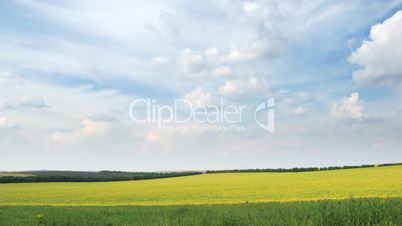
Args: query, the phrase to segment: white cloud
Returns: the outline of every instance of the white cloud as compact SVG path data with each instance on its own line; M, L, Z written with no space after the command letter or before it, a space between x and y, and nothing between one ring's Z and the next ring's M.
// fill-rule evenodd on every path
M15 127L14 123L10 122L6 117L0 117L0 128L5 129L13 128Z
M231 68L227 66L222 65L217 67L216 67L213 72L215 76L220 77L224 77L230 75L232 72Z
M236 67L242 67L242 64L252 61L261 59L267 56L275 56L280 52L283 47L276 37L271 38L263 38L251 41L244 41L239 44L233 44L225 51L220 51L215 47L210 47L203 51L194 50L190 48L185 48L180 51L177 63L181 70L192 75L197 74L208 76L214 75L218 77L221 76L228 76L232 71L231 66Z
M49 106L44 102L45 101L41 98L36 98L24 96L20 98L15 103L17 107L35 108L45 108Z
M251 76L247 78L241 78L224 81L226 82L221 86L220 85L219 91L222 96L238 96L253 95L257 94L260 95L264 95L268 94L269 90L268 89L268 83L265 79L252 76Z
M364 108L362 103L360 99L359 98L359 94L355 92L350 95L350 97L344 98L341 104L334 104L331 109L330 114L330 116L335 118L342 119L356 119L360 120L366 118L368 118L367 117L364 112Z
M247 61L251 60L255 60L263 56L272 50L272 51L279 46L274 47L268 45L268 41L263 39L261 39L254 41L250 42L246 42L241 45L239 45L233 44L229 52L225 54L221 58L223 62L233 63Z
M210 92L204 92L202 88L201 87L197 87L196 89L189 93L188 92L185 96L185 99L191 103L196 106L206 106L210 105L213 101L214 98L213 97Z
M22 74L26 81L22 86L13 75L0 76L0 95L4 108L14 107L20 96L41 97L52 107L43 111L8 111L5 125L15 122L25 127L14 134L7 130L0 130L0 148L7 157L21 160L27 168L50 167L71 167L71 160L77 168L95 169L92 167L137 170L152 170L177 168L252 167L266 167L268 157L279 167L292 167L298 164L325 164L322 159L352 160L349 155L342 155L339 150L364 150L364 145L357 148L358 141L366 142L376 135L399 130L386 128L380 132L366 131L366 137L359 139L348 139L351 143L328 139L326 135L328 131L316 122L323 117L328 120L328 109L322 112L322 105L332 100L334 92L339 92L339 87L322 80L322 76L310 68L321 67L330 76L346 69L336 64L339 60L331 57L330 62L315 61L330 53L339 56L338 51L345 51L345 38L369 26L370 21L376 21L392 9L390 1L378 1L366 5L359 1L293 1L247 0L241 1L183 2L136 2L125 0L118 2L73 0L62 3L58 2L31 0L20 0L16 3L26 7L17 7L22 14L28 13L32 20L23 21L27 25L22 27L5 21L4 32L0 36L0 64L2 68ZM269 89L263 78L258 76L264 76L274 84L273 89L290 89L290 93L283 92L277 103L281 128L275 135L270 134L258 141L248 135L258 134L259 129L247 128L247 134L214 133L208 132L200 136L196 133L176 134L145 129L143 125L134 125L127 117L127 109L135 94L150 95L169 101L177 96L186 97L196 103L207 103L219 93L230 96L265 94ZM291 151L295 144L307 142L303 137L291 135L309 125L317 137L312 146ZM151 156L151 161L138 157L138 151L145 148L151 151L170 150L172 154ZM90 80L99 85L84 89L73 87L76 82ZM277 53L283 46L291 47L274 61L265 60L270 53ZM17 135L21 138L12 145L1 145L6 136ZM358 134L348 125L344 124L346 133L338 133L344 136ZM228 152L228 156L220 159L216 152L218 146ZM312 117L301 118L289 116L303 113L307 108ZM324 145L330 148L324 152L310 153L313 149L319 150ZM0 167L13 169L18 166L11 162ZM230 147L242 151L245 155L237 155L231 152ZM104 85L121 91L100 91ZM89 117L89 125L80 126L80 120ZM295 154L304 156L292 162L288 157ZM304 61L294 61L307 53L310 57ZM42 33L29 28L43 25ZM52 134L56 140L73 142L53 144ZM68 153L75 157L68 162L63 157ZM41 146L44 141L56 147L45 148ZM283 158L271 150L284 150ZM291 126L285 126L288 115L292 120ZM308 95L301 93L292 93L307 88ZM195 162L190 158L195 154L201 157ZM317 86L303 86L317 80ZM190 79L181 77L181 73L191 75ZM189 87L206 87L190 91ZM398 97L383 100L388 103ZM216 161L210 161L210 156L217 157ZM308 79L302 74L310 71ZM97 161L87 162L95 156ZM186 46L189 51L180 53ZM342 143L348 148L338 148ZM136 137L128 137L132 133L136 133ZM51 153L44 153L49 150L58 150ZM376 104L374 111L381 110ZM161 94L164 90L171 91L166 94ZM256 75L254 80L247 75ZM191 79L197 76L206 79ZM124 81L135 81L133 85ZM57 28L57 34L50 28ZM241 140L237 136L248 137Z
M215 47L211 47L206 50L205 51L205 55L208 60L215 61L219 58L219 53L217 48Z
M37 109L41 108L45 108L49 107L44 101L42 98L36 98L24 96L15 100L9 101L0 101L0 110L14 110L24 108L37 108Z
M72 142L99 136L105 134L109 128L109 124L107 122L103 121L94 121L90 119L84 119L82 122L82 127L79 129L75 131L67 132L56 131L53 135L52 137L54 141L61 142Z
M243 8L245 12L246 13L250 15L252 15L256 13L259 8L259 6L257 2L253 1L245 1L243 5Z
M196 73L200 72L205 69L205 61L204 56L200 53L189 48L184 48L186 49L181 50L178 61L179 66L181 67L183 71L192 73Z
M163 56L158 56L160 57L156 57L152 59L151 63L155 65L161 65L169 63L170 61L169 57Z
M263 21L272 21L278 18L283 17L283 12L278 8L278 4L274 1L254 0L251 1L247 0L249 1L244 1L243 6L243 10L246 15L251 18L256 19Z
M303 107L299 107L295 108L293 112L295 116L296 115L302 115L306 113L307 111L307 109Z
M23 79L15 75L12 75L10 72L6 71L0 71L0 85L18 85L23 83L24 81Z
M399 11L386 20L381 24L374 25L371 29L369 39L364 41L362 45L354 52L350 56L349 63L361 65L363 67L353 73L353 78L356 83L360 85L378 85L397 86L402 84L402 66L401 62L402 56L402 47L401 43L402 37L402 11Z

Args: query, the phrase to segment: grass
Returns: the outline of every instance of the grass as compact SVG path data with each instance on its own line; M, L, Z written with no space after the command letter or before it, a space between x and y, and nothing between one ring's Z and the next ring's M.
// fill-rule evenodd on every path
M321 225L325 226L338 225L402 225L402 199L360 199L358 200L339 200L312 202L274 203L245 204L231 205L204 205L182 206L137 206L103 207L55 207L43 206L39 207L27 206L14 206L0 207L0 225L4 226L19 225L103 225L141 225L145 226L150 225L233 225Z
M184 177L138 181L110 182L69 183L38 183L0 184L0 205L14 205L35 206L42 205L65 206L108 206L131 205L174 205L215 204L254 203L263 202L284 202L318 200L376 197L388 198L395 197L402 197L402 166L381 167L352 169L316 172L290 173L238 173L208 174Z

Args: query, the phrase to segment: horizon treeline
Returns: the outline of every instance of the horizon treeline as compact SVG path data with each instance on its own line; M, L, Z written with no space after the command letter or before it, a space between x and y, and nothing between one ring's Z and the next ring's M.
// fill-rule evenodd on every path
M274 172L278 173L295 172L307 172L322 171L346 169L379 167L402 165L402 163L387 163L385 164L368 164L357 166L343 166L321 167L311 167L279 168L247 169L214 170L200 171L163 172L134 172L116 171L104 170L97 172L71 171L26 171L21 173L33 174L30 176L0 176L0 183L13 183L46 182L95 182L118 181L140 180L168 178L175 177L196 175L200 174L229 173L239 173L262 172Z
M71 175L45 175L19 176L6 176L0 177L0 183L14 183L37 182L96 182L117 181L140 180L165 178L185 176L200 174L203 172L137 172L139 173L132 172L107 171L101 171L95 176L88 176L83 172L82 176L77 174ZM113 175L113 172L117 175Z
M356 166L342 166L320 167L309 167L281 168L267 168L257 169L259 168L253 169L242 169L220 170L209 170L205 172L207 173L231 173L252 172L301 172L322 171L335 170L344 169L363 168L378 167L391 166L402 165L402 163L387 163L385 164L368 164Z

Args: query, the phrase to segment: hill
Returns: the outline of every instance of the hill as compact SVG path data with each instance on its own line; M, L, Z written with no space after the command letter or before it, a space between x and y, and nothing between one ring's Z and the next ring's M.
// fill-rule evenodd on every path
M169 178L150 180L113 182L71 183L40 183L18 184L0 184L0 205L61 205L72 206L85 205L89 206L116 205L166 205L231 203L280 202L318 200L378 197L383 198L402 197L402 166L385 166L379 167L292 173L274 173L270 172L256 173L226 173L206 174L184 177Z

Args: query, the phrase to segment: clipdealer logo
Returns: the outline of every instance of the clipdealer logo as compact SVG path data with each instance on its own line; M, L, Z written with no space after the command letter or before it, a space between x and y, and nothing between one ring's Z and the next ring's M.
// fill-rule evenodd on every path
M273 98L271 98L266 101L258 105L255 110L254 115L255 120L258 125L265 130L273 133L275 130L275 99ZM258 117L256 116L261 112L266 112L266 122L260 121Z
M247 110L253 110L255 123L261 128L269 132L273 133L275 129L275 100L273 97L266 100L254 107L245 105L231 104L225 102L223 98L221 98L218 104L203 106L205 105L196 105L185 99L175 99L173 105L163 105L158 103L155 99L145 98L136 99L131 102L129 109L129 115L132 121L136 123L152 123L156 124L158 129L164 129L168 125L181 126L190 124L195 125L204 130L218 130L225 131L229 130L244 131L242 124L243 117L246 117Z

